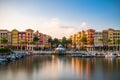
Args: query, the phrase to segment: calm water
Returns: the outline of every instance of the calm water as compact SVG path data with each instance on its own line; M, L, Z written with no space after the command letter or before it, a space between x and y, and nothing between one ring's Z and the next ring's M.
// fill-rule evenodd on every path
M45 56L32 56L16 61L10 63L5 65L0 65L0 80L120 80L120 58L113 59L109 58L105 59L106 58L82 58L76 57L58 56L47 56L43 55Z

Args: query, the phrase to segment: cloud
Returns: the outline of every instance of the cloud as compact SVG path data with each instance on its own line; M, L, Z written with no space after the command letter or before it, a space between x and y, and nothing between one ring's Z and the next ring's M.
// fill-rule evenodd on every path
M87 23L86 22L82 22L80 26L79 27L69 26L62 26L61 24L61 20L58 18L54 18L50 19L48 22L44 22L42 26L44 26L44 29L40 30L43 32L47 34L49 34L55 38L55 37L60 38L62 38L64 36L68 38L71 36L69 35L72 35L82 30L85 30L86 28Z
M52 19L45 21L42 23L42 26L44 26L52 28L54 27L55 28L60 26L60 20L57 18L52 18Z
M69 37L70 33L71 35L74 30L74 28L72 27L61 26L61 22L59 18L53 18L51 19L47 22L45 22L41 25L45 27L41 30L41 31L47 34L51 34L49 35L53 36L53 38L57 37L58 38L62 38L64 36Z
M82 22L80 26L79 28L78 26L78 30L83 31L81 30L86 30L87 28L87 23L86 22Z
M86 27L86 22L82 22L79 27L69 25L67 26L62 25L62 23L63 23L61 19L57 17L53 18L45 18L41 16L34 17L34 16L27 15L23 13L19 12L20 11L13 8L11 9L3 9L1 14L0 17L0 29L6 29L10 30L14 29L14 28L19 30L20 31L24 31L26 29L30 28L36 31L37 30L38 30L42 33L50 35L55 38L56 37L58 38L62 38L64 36L69 37L69 36L74 34L75 33L76 33L81 30L86 28L85 25Z

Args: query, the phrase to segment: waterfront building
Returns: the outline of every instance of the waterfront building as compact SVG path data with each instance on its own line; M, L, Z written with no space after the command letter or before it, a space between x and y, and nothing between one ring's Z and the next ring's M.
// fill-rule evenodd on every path
M109 28L108 31L108 39L112 40L108 43L109 48L112 50L117 49L117 47L120 46L120 45L120 41L119 43L115 41L118 39L120 39L120 30L116 30ZM120 49L120 47L119 47L119 51Z
M11 43L12 45L11 40L11 32L9 30L7 34L8 36L7 35L8 42L7 44L9 44L7 45L11 47Z
M83 36L85 33L85 31L80 31L82 32L78 32L76 35L76 46L78 49L82 46L82 42L81 44L80 40Z
M18 32L18 42L19 46L18 47L19 49L22 48L22 50L25 50L27 46L26 45L26 32ZM21 42L22 42L22 43L21 44Z
M93 29L88 29L86 32L87 37L86 35L87 39L87 50L93 50L94 46L94 36L95 30Z
M42 47L43 48L44 47L49 48L50 46L49 42L48 44L48 39L52 37L51 36L41 33L40 34L38 30L37 32L36 30L35 35L37 35L39 39L38 44L39 44L38 47Z
M40 47L44 47L44 34L42 33L40 33Z
M94 43L95 49L98 49L96 50L101 49L103 48L103 36L102 32L95 32L94 35Z
M76 48L80 49L78 48L80 48L80 44L81 32L78 32L76 35Z
M108 43L107 45L108 41L107 43L108 39L108 30L104 30L102 31L103 41L103 49L106 50L108 49Z
M76 43L77 45L76 39L76 35L75 33L72 37L72 48L76 48Z
M36 42L36 46L35 44L34 47L35 48L39 47L38 48L40 47L40 34L38 30L34 33L34 36L37 36L39 40Z
M34 30L30 29L27 29L26 32L26 40L27 44L26 42L27 46L27 50L33 50L33 46L34 48L33 43L34 32L33 34Z
M11 32L11 40L13 49L18 50L18 33L19 31L15 29L14 28Z
M0 30L0 47L3 47L3 44L1 42L2 37L6 37L7 41L8 39L7 45L11 45L11 32L10 32L7 30Z
M44 42L45 48L49 48L50 46L49 42L48 41L49 38L51 38L51 36L44 34Z

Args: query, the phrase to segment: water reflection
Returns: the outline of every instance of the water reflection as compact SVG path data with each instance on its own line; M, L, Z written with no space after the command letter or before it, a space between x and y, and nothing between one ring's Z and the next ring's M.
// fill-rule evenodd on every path
M76 57L58 56L48 56L42 55L44 56L32 56L16 61L10 63L5 65L0 65L0 80L114 80L119 80L120 78L119 74L120 72L120 58L113 59L109 58L105 59L106 58L82 58Z

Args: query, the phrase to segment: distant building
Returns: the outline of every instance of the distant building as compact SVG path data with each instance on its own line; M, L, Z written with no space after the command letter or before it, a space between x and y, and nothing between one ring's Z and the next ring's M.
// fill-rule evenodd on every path
M112 49L118 46L118 44L120 47L120 44L117 43L116 40L119 39L120 39L120 30L115 30L110 28L109 30L108 28L108 39L112 40L110 41L112 42L108 43L108 46ZM119 51L120 49L120 48L119 46Z
M94 44L95 48L99 48L97 49L102 48L103 48L103 36L102 32L95 32L94 35Z
M89 50L93 50L94 46L94 43L91 42L94 42L94 36L95 30L93 29L89 29L86 31L87 39L87 49Z
M6 37L8 41L7 44L10 45L11 45L11 33L7 30L0 30L0 47L3 47L3 44L1 42L2 37Z
M18 46L20 50L21 46L22 46L22 50L25 50L27 46L26 45L26 32L18 32L18 42L19 46ZM19 42L23 41L25 43L21 45L21 43Z
M26 38L27 46L27 50L33 50L33 46L34 48L33 44L33 40L34 32L33 34L34 30L30 29L27 29L26 32Z
M80 31L82 32L78 32L76 35L76 46L78 49L82 46L82 42L81 44L80 40L83 36L85 33L85 31Z
M106 50L108 45L108 43L107 45L108 35L108 31L107 30L103 30L102 32L103 38L103 45Z
M48 39L52 37L51 36L41 33L38 31L37 32L36 30L35 35L37 35L39 39L38 43L40 48L41 47L45 47L48 48L49 46Z
M40 33L40 44L42 48L44 45L44 34L42 33Z
M76 35L75 33L72 37L72 48L76 48L77 41L76 43L77 39L76 41Z
M49 42L48 44L48 39L52 37L51 36L44 34L44 42L45 48L49 48L50 46Z
M11 31L11 40L13 49L19 50L18 49L18 30L14 29Z

